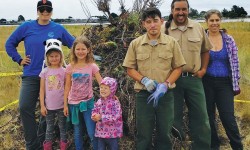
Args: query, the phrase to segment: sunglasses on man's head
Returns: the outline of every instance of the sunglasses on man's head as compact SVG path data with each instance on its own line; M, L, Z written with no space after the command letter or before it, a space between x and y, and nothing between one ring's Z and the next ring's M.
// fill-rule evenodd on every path
M48 6L40 6L39 8L38 6L38 11L42 13L46 10L46 12L51 13L53 9L52 7Z

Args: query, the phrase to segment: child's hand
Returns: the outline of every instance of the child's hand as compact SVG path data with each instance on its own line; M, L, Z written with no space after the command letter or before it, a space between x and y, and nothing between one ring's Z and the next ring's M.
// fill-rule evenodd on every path
M96 114L95 116L96 120L97 121L101 120L101 115L100 114Z
M46 116L47 114L47 110L45 106L41 106L41 112L42 116Z
M92 113L91 118L95 116L96 114L97 113Z
M64 110L62 111L64 111L64 115L67 117L69 115L68 110L68 106L64 106Z
M99 114L93 114L91 117L92 120L96 122L100 120L101 120L101 115Z
M91 117L92 120L95 121L95 115L97 114L92 114Z

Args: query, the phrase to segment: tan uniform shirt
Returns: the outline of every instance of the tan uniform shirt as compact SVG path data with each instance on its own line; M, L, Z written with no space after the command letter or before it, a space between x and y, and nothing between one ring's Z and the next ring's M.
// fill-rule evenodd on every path
M161 34L154 46L151 44L147 34L145 34L141 36L132 41L130 44L125 58L123 64L124 67L131 68L137 70L141 75L146 76L151 79L155 80L159 83L165 82L168 77L173 69L184 65L185 61L180 50L180 46L179 45L175 39L167 35L163 34ZM134 87L137 91L142 89L146 89L141 83L137 82L136 82Z
M169 35L175 38L178 42L181 48L181 50L187 64L183 67L183 72L189 72L194 73L200 70L201 68L201 53L209 51L212 47L212 46L202 26L198 23L190 19L188 19L188 24L182 29L175 24L172 20L171 25L168 30L169 31ZM162 33L165 33L165 23L162 27Z

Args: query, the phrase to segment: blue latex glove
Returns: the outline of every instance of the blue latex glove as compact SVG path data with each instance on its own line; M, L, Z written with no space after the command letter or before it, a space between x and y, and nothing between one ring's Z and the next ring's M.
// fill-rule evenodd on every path
M157 85L156 91L149 96L147 100L148 101L148 105L152 100L153 102L153 107L157 107L159 99L167 92L168 88L164 83L161 83Z
M146 77L143 77L141 81L141 82L146 88L148 92L153 93L157 85L157 82L153 80Z

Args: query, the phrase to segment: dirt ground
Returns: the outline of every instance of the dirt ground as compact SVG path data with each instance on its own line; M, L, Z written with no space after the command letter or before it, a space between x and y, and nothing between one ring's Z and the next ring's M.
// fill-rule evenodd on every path
M13 106L9 108L8 108L0 113L0 149L7 150L11 149L12 150L16 150L25 149L24 145L25 145L23 134L22 126L21 126L19 114L17 110L17 106ZM249 116L244 113L244 109L249 108L244 104L236 104L236 118L238 123L244 146L244 150L250 150L250 120ZM220 135L221 141L221 150L229 150L231 149L227 137L219 119L218 120L218 127ZM134 140L125 136L120 140L120 149L125 150L133 150L134 148ZM55 148L59 147L58 146L55 142L54 147ZM73 143L70 148L70 149L74 149ZM72 142L72 135L70 135L70 139ZM181 148L181 150L185 150L185 148ZM247 112L249 112L248 109ZM71 134L73 133L68 133Z

